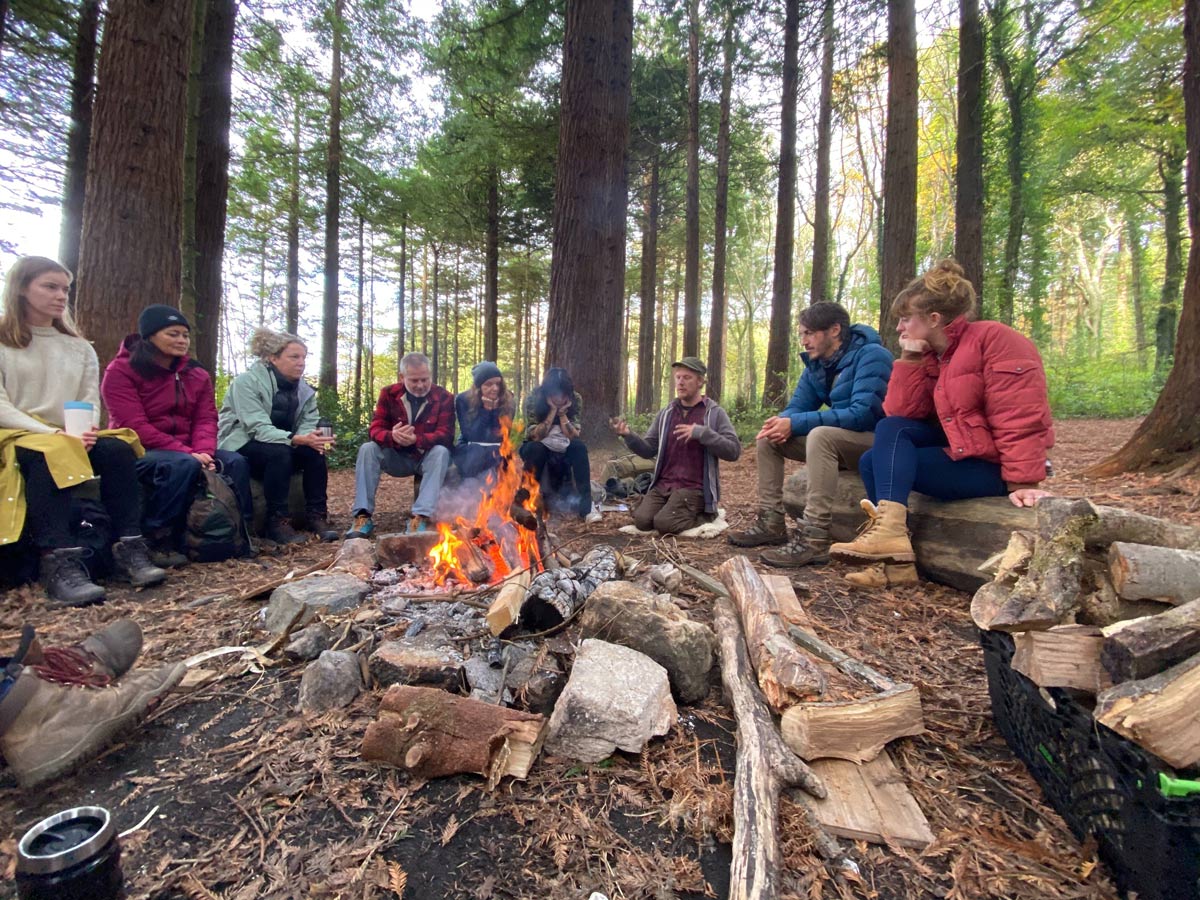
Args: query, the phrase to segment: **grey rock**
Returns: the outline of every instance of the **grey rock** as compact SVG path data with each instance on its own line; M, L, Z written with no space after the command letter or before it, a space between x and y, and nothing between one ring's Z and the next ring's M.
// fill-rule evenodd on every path
M702 699L708 691L708 674L714 663L714 637L709 627L690 619L665 594L653 595L628 582L614 581L602 584L592 593L580 618L582 636L620 644L645 654L666 669L675 695L681 702L691 703Z
M456 692L462 687L464 661L461 654L452 646L418 640L388 641L379 646L369 659L369 669L378 686L385 687L394 684L415 684L439 687Z
M299 625L308 625L323 606L331 613L339 613L359 606L369 591L369 586L352 575L340 573L328 575L312 575L282 585L272 593L268 605L265 620L265 627L269 632L277 634L283 632L299 609L304 609Z
M362 580L369 580L377 564L375 548L372 541L366 538L351 538L343 541L329 571L348 573Z
M347 706L355 699L362 687L362 678L358 654L349 652L326 650L306 668L301 680L298 705L303 712L318 713Z
M640 752L652 736L666 734L678 714L671 694L666 670L644 654L620 645L590 639L583 642L577 654L571 674L550 718L545 746L547 752L590 763L601 761L618 748L630 752Z
M289 643L284 647L283 652L286 657L295 660L307 661L315 659L331 646L333 639L333 634L331 629L323 623L314 623L292 633Z

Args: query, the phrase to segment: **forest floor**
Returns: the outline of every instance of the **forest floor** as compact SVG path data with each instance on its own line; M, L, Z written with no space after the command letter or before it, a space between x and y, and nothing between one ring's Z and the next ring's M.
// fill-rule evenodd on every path
M466 776L427 782L359 760L360 742L379 705L380 692L365 691L347 710L307 719L295 710L303 663L251 668L234 654L213 661L223 677L190 693L171 695L138 732L52 788L26 793L0 773L0 894L11 897L16 837L54 810L85 803L107 806L123 830L156 810L145 826L123 841L123 862L130 898L317 898L322 897L493 898L587 898L593 890L614 898L722 897L727 891L732 823L733 723L714 668L709 698L682 711L676 728L638 755L620 753L592 767L542 755L526 781L507 781L489 793L480 778ZM862 880L836 880L816 855L799 811L785 797L780 831L786 868L783 898L1111 898L1116 894L1091 845L1079 845L992 724L981 653L966 594L930 584L872 594L851 591L833 565L793 574L819 636L894 677L920 686L929 732L891 745L892 756L937 836L925 851L854 844ZM106 605L69 612L46 610L30 587L0 595L0 646L14 646L20 623L32 622L50 643L70 642L120 616L135 616L146 633L142 665L178 660L211 648L263 643L257 616L262 602L193 602L332 557L331 545L309 544L257 560L185 567L153 591L113 590ZM1167 483L1140 475L1088 482L1078 472L1129 436L1137 421L1061 421L1052 486L1056 491L1186 522L1200 523L1197 483ZM651 543L614 532L627 517L611 512L599 526L551 523L561 539L576 538L576 548L606 541L641 556L676 553L671 542ZM726 504L735 527L752 518L755 479L753 448L737 464L721 467ZM411 489L386 479L378 518L381 531L400 530ZM720 539L681 545L691 563L709 571L731 551ZM709 620L712 598L686 584L682 596L696 618ZM333 509L345 509L352 487L351 471L332 475ZM400 618L385 630L401 634L408 623Z

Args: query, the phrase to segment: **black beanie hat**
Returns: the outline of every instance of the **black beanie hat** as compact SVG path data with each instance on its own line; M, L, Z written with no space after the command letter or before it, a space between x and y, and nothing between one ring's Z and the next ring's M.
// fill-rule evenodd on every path
M138 319L138 333L142 339L147 339L159 331L174 325L182 325L190 330L190 324L184 315L177 309L164 305L151 305L142 311Z
M502 378L502 372L496 363L489 361L484 361L479 363L472 368L472 375L474 386L477 388L487 381L493 378Z

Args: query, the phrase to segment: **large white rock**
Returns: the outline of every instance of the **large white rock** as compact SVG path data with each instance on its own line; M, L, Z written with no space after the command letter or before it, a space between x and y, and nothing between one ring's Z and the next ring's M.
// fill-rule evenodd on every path
M320 608L326 607L330 613L339 613L359 606L370 589L369 585L350 574L339 573L328 575L311 575L280 586L271 595L266 612L265 627L270 633L282 633L302 606L304 610L299 626L306 625L314 618Z
M590 763L605 759L617 748L629 752L640 752L651 737L666 734L677 715L666 669L642 653L620 645L590 639L583 642L577 654L568 682L557 702L550 720L545 745L547 752Z

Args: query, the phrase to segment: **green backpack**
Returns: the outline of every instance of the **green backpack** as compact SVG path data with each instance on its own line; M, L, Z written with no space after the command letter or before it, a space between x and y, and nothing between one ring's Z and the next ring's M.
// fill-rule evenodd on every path
M185 550L190 560L198 562L215 562L246 555L250 546L249 536L233 490L222 474L216 471L202 470L196 493L187 513L184 540Z

